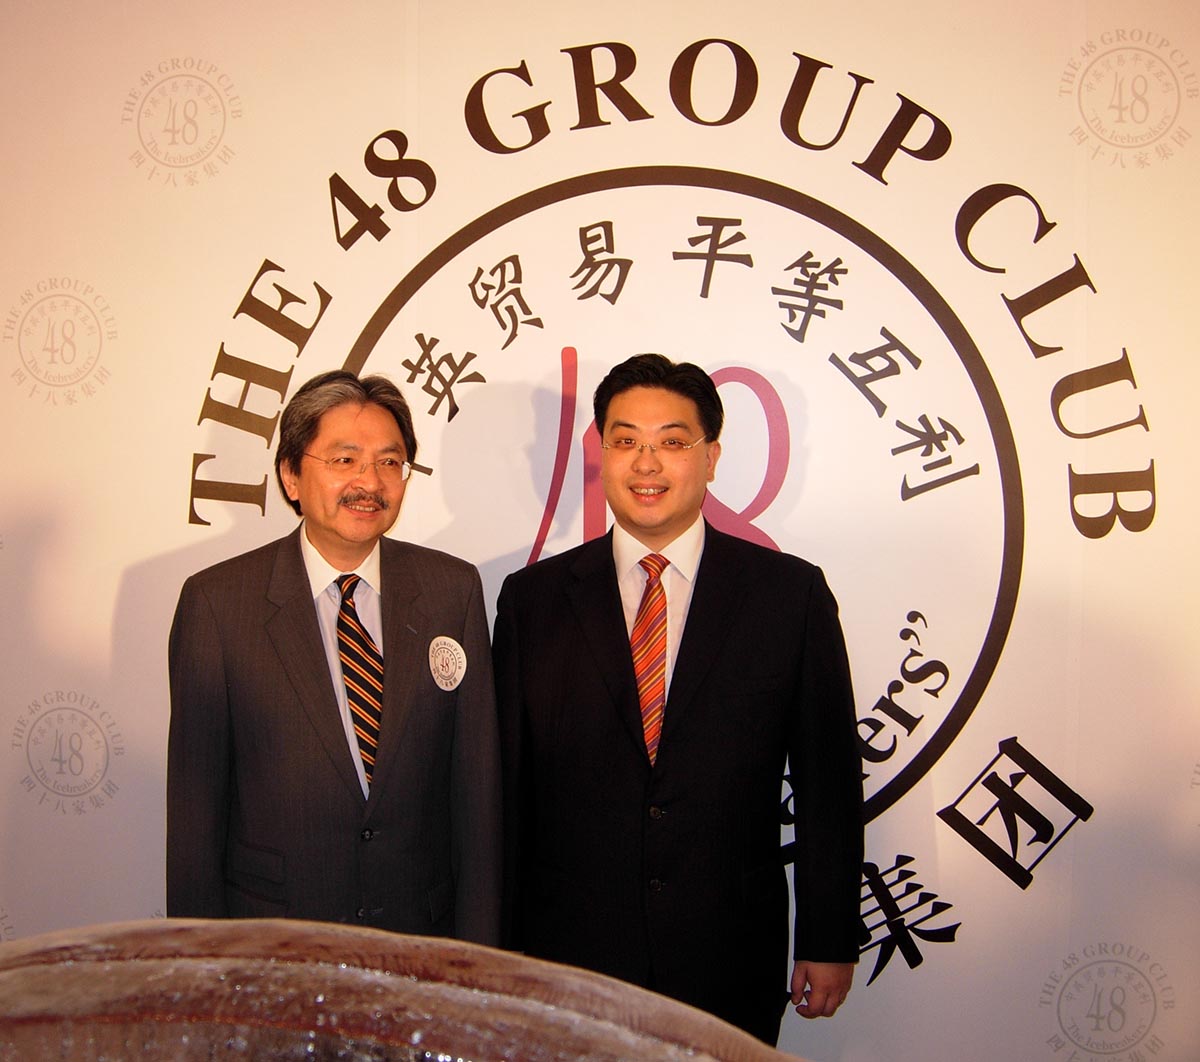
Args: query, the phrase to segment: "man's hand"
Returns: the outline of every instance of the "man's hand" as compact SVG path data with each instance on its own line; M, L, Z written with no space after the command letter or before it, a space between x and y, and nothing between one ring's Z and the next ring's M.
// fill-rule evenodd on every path
M851 963L825 963L797 961L794 966L791 982L791 1000L798 1014L806 1018L831 1017L844 1001L851 988L855 966Z

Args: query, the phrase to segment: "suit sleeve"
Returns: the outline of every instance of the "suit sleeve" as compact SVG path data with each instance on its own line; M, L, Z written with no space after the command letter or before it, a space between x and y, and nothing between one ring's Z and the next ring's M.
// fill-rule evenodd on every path
M496 690L501 739L504 815L504 864L502 902L502 947L520 951L523 946L520 924L521 832L526 819L523 772L523 709L521 701L520 658L514 582L510 578L505 580L498 599L493 644Z
M455 932L462 939L495 946L499 941L501 850L500 760L491 657L481 582L477 570L471 569L471 583L463 628L463 646L467 659L467 670L458 691L457 714L452 764L453 836L456 881Z
M191 578L183 587L170 632L168 653L171 707L167 772L167 848L166 871L167 914L171 917L222 917L226 915L223 868L226 840L231 767L230 709L219 629L209 599Z
M796 910L793 958L821 962L856 962L861 932L860 896L863 853L862 768L857 744L855 712L848 659L836 602L820 570L816 570L810 589L800 662L800 705L794 721L789 756L795 818L795 851L794 876Z

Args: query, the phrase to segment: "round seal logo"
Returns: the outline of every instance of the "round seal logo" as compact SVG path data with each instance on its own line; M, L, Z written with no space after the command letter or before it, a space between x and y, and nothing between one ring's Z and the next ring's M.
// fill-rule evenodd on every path
M14 339L19 364L12 376L14 382L32 398L40 398L49 404L71 405L94 396L111 374L102 364L105 342L117 339L116 323L107 299L90 284L71 277L52 277L41 281L22 295L19 306L7 315L14 325L11 331L6 327L4 339Z
M1168 134L1179 117L1181 98L1179 82L1173 70L1146 48L1127 46L1105 51L1094 57L1081 72L1078 96L1079 113L1086 127L1102 141L1116 148L1145 148Z
M75 691L57 691L32 702L18 718L13 734L13 747L24 750L26 771L20 784L39 803L65 814L69 808L76 815L104 807L118 793L119 787L111 776L112 760L125 752L123 738L112 713L103 710L97 701Z
M140 147L131 157L136 167L145 170L147 179L175 185L180 174L185 184L194 185L202 178L216 176L234 154L225 139L229 123L241 116L241 104L229 75L222 72L216 64L199 59L188 57L164 60L152 71L143 74L139 84L128 93L123 110L123 121L133 123Z
M1145 1056L1138 1052L1146 1050L1157 1056L1166 1045L1155 1025L1161 1011L1175 1008L1175 993L1164 968L1144 949L1119 942L1092 944L1064 958L1061 971L1050 974L1042 990L1041 1006L1054 1006L1057 1030L1048 1043L1057 1051L1071 1046L1080 1062L1132 1062Z
M438 636L431 641L429 649L429 664L431 674L436 684L444 690L451 691L457 688L465 676L467 665L467 657L461 645L455 640L447 636Z
M34 777L53 793L68 797L83 796L95 789L105 777L109 764L109 748L103 732L88 715L71 708L56 708L48 711L34 721L26 747L29 767Z
M1060 80L1060 93L1074 98L1080 124L1073 129L1072 137L1079 145L1090 146L1094 157L1124 167L1127 157L1138 169L1169 160L1191 137L1181 122L1184 100L1197 96L1196 78L1183 51L1164 35L1140 29L1107 31L1079 46L1077 57L1068 62Z

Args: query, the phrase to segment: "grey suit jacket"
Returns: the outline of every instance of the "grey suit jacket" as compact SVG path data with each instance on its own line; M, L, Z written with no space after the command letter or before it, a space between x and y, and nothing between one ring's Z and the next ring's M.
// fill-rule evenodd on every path
M381 541L384 690L380 744L369 800L363 797L340 718L297 532L189 577L182 590L169 639L171 718L168 754L167 915L199 917L289 917L360 924L410 933L445 935L493 944L498 936L500 821L497 729L484 604L478 572L468 563L439 552L387 539ZM455 690L442 690L432 677L428 648L439 635L455 639L467 654L466 674Z

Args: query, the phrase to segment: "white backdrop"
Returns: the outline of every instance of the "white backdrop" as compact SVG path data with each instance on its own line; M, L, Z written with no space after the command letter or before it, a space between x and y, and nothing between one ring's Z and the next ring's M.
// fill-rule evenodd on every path
M729 415L710 519L821 563L840 600L855 677L869 808L863 916L871 935L850 1001L832 1022L785 1021L782 1047L815 1059L1185 1060L1199 1056L1200 726L1197 713L1194 404L1200 377L1187 324L1196 284L1200 16L1193 2L852 5L460 2L113 4L9 1L4 8L0 397L4 428L0 571L6 601L0 705L0 939L163 912L167 630L180 584L189 572L287 532L295 521L270 480L275 420L288 393L316 372L343 365L392 374L410 398L429 479L413 484L394 534L471 558L493 599L506 572L594 535L607 524L588 439L591 391L610 364L644 349L700 362L718 377Z

